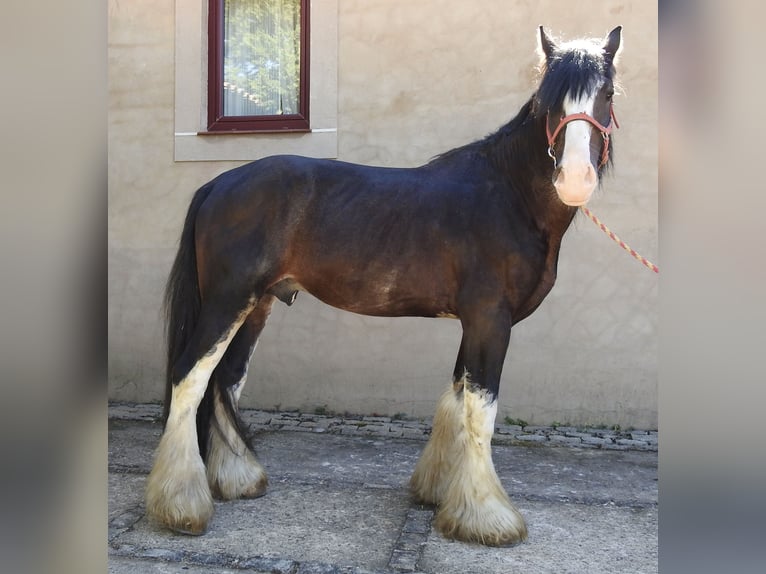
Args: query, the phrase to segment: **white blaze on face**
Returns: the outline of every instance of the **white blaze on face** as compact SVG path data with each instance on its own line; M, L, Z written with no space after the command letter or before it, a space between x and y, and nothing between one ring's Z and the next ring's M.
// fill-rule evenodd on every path
M566 204L572 206L584 205L590 198L598 182L597 171L591 162L590 145L592 127L589 122L582 120L577 120L567 123L563 131L565 142L562 158L558 162L560 170L554 182L554 186L561 201ZM595 94L599 92L599 85L592 91L592 95L585 95L574 100L568 94L564 101L564 115L568 116L572 114L584 112L592 117L593 113Z

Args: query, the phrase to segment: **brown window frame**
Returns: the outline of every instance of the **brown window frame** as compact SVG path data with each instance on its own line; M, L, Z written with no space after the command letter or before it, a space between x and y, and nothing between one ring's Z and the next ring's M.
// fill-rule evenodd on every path
M223 41L224 37L223 26L223 0L209 0L208 7L208 110L207 133L263 133L310 132L309 111L309 76L310 0L301 0L300 79L299 113L295 114L254 116L223 116Z

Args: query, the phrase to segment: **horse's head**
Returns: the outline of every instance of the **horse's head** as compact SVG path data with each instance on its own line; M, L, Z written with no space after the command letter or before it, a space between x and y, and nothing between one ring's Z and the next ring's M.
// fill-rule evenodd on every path
M585 205L599 181L603 169L610 159L611 132L616 123L612 106L614 91L614 61L621 43L621 27L614 28L604 40L581 40L558 44L549 37L541 26L539 30L543 75L534 101L535 113L545 124L549 155L554 163L553 184L561 201L570 206Z

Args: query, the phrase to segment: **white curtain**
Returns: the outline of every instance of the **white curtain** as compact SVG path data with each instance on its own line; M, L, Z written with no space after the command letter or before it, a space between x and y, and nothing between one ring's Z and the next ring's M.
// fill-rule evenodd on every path
M224 116L250 116L296 114L299 110L300 38L300 0L224 0Z

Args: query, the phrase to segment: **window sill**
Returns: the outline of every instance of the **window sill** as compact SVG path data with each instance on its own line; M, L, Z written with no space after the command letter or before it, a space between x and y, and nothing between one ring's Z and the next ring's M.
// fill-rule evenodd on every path
M313 157L333 158L337 157L337 128L325 128L306 131L250 132L175 132L174 137L174 159L179 162L188 161L250 161L258 158L272 155L287 154L301 155Z
M300 133L310 133L313 131L309 128L285 128L283 129L244 130L233 130L198 131L195 135L204 136L233 135L245 135L268 134Z

